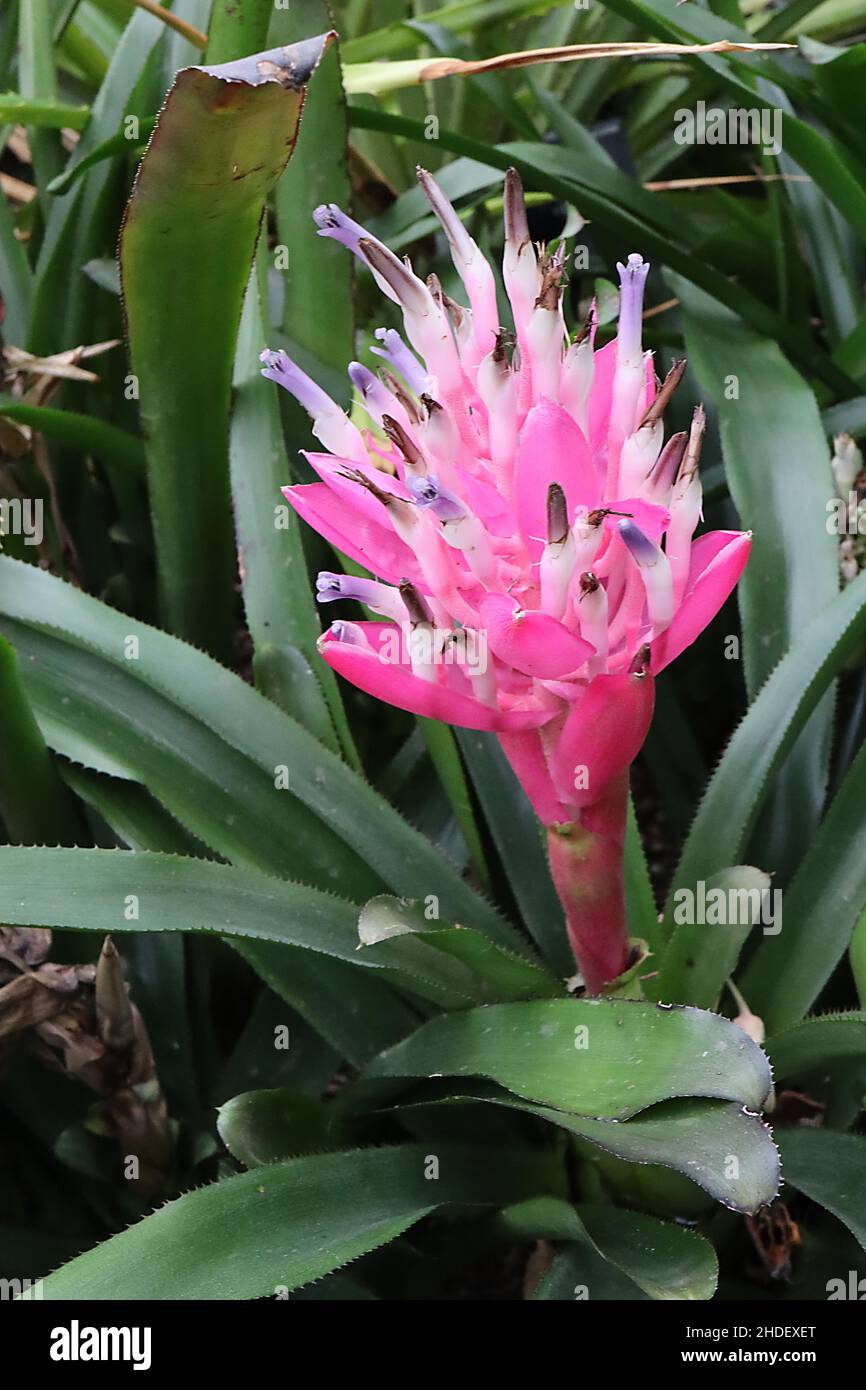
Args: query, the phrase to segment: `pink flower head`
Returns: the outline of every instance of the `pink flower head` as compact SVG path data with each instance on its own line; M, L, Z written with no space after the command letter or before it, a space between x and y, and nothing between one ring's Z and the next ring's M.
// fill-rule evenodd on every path
M317 210L318 233L338 239L370 269L377 283L402 310L404 334L379 329L381 375L355 362L349 371L370 423L363 431L283 353L264 353L265 373L293 393L313 419L313 432L330 452L307 454L320 482L283 489L302 518L375 578L320 576L319 598L356 597L383 620L335 624L319 641L322 658L357 687L403 709L460 726L495 732L544 825L562 829L577 823L610 832L603 809L641 747L652 717L654 676L696 638L732 592L748 556L749 535L720 531L692 539L701 516L700 452L705 416L698 406L689 432L664 441L661 413L684 372L679 362L660 384L640 341L647 264L636 254L619 267L621 296L618 338L595 350L595 315L572 341L563 320L564 245L552 253L531 243L520 180L513 169L506 177L503 277L515 333L501 329L494 272L429 173L418 176L445 233L469 306L455 304L433 276L427 281L334 207Z

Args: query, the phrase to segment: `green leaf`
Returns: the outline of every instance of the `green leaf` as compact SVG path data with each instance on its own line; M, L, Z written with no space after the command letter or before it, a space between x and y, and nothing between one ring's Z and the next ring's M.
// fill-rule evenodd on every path
M750 1007L764 1018L768 1029L773 1032L797 1022L811 1008L850 944L858 920L866 905L866 860L860 835L866 786L866 744L862 745L784 897L784 919L777 935L764 935L740 982Z
M527 929L552 969L565 978L573 972L574 964L568 944L562 908L554 890L538 821L530 803L493 735L458 728L456 737L510 886Z
M674 878L674 887L691 887L739 859L768 791L770 780L828 686L866 634L866 573L847 586L824 612L812 621L766 682L734 734L702 800Z
M0 122L18 123L35 128L49 128L60 129L65 127L81 131L89 120L90 110L88 106L76 105L52 99L29 98L13 92L0 93Z
M26 337L28 316L33 284L33 277L23 244L15 234L16 226L10 205L4 195L0 200L0 281L2 285L5 310L4 339L16 345L24 344Z
M866 1139L858 1135L844 1134L822 1129L794 1128L779 1131L778 1139L782 1157L785 1181L829 1211L845 1224L862 1246L866 1249L866 1194L862 1177L866 1169Z
M489 1078L521 1097L600 1119L624 1119L660 1101L680 1096L703 1096L736 1101L759 1109L772 1084L768 1063L758 1047L731 1021L692 1008L670 1008L636 1001L567 999L493 1005L435 1018L374 1061L367 1071L369 1077L428 1077L438 1075Z
M257 53L267 42L268 26L272 11L272 0L219 0L215 0L212 6L206 55L209 63L223 63Z
M197 1113L202 1102L199 1090L197 1042L190 1014L187 983L190 966L186 941L179 933L133 932L124 935L121 952L129 974L132 995L143 1014L153 1046L160 1083L167 1096L171 1114ZM135 850L157 850L184 855L204 853L201 846L138 784L101 775L69 763L63 767L63 777L81 799L102 818L122 843Z
M248 1169L256 1168L298 1155L334 1146L340 1142L339 1129L333 1130L329 1108L322 1101L300 1092L280 1089L253 1091L234 1097L218 1109L217 1128L221 1138L233 1156Z
M57 102L57 79L52 42L49 6L47 0L20 0L19 17L19 82L22 98L27 102L32 102L44 112L44 108ZM33 167L38 188L42 189L59 170L62 152L56 131L37 128L30 138ZM0 121L15 119L14 115L3 115L0 105ZM45 123L37 120L31 123L38 127Z
M819 1070L830 1070L835 1062L852 1058L866 1058L866 1011L842 1013L814 1016L774 1034L767 1041L765 1048L772 1064L776 1081L797 1080Z
M69 166L48 185L46 192L57 195L66 194L84 175L93 166L121 154L126 155L131 154L130 142L123 130L92 146L88 152L76 162L70 162ZM139 137L145 144L156 123L156 117L139 120ZM138 154L144 154L141 147Z
M233 858L243 846L244 860L277 873L317 874L330 887L339 873L343 893L367 888L361 903L382 885L369 883L374 876L397 894L436 893L444 917L476 928L510 949L529 955L522 939L380 795L273 704L200 651L112 609L35 568L0 555L0 611L15 621L17 647L28 654L26 676L38 718L64 754L107 772L144 782L178 819L214 849ZM290 791L275 788L275 764L290 768ZM130 662L125 655L130 634L140 638L140 660ZM356 851L348 856L339 839Z
M269 988L263 988L260 993L218 1079L214 1097L219 1102L225 1102L253 1088L282 1086L316 1098L321 1097L339 1068L341 1057L299 1014ZM287 1045L277 1046L283 1040ZM303 952L294 953L300 958Z
M479 1101L529 1113L585 1141L590 1154L597 1150L622 1162L622 1173L627 1182L628 1199L633 1202L652 1201L658 1194L658 1175L646 1164L684 1176L720 1203L736 1211L753 1212L776 1197L780 1180L779 1156L769 1129L757 1114L742 1106L710 1100L678 1099L659 1104L624 1122L573 1114L509 1097L478 1086L468 1093L428 1103L415 1101L399 1107L404 1118L415 1110L461 1105L477 1106ZM612 1169L606 1156L603 1177L616 1176L619 1164ZM645 1182L642 1190L634 1177L635 1168ZM678 1189L676 1211L682 1210L682 1192Z
M143 477L145 467L145 449L141 440L104 420L71 411L36 405L0 397L0 415L19 423L27 425L53 442L88 453L108 463L116 465L135 477Z
M467 844L472 861L485 891L490 892L490 880L483 847L454 730L446 725L434 720L419 717L417 722L429 756Z
M1 622L0 627L14 645L22 663L28 694L48 745L75 761L109 775L142 782L186 829L217 854L237 863L285 876L295 874L329 889L339 876L343 891L362 902L381 886L380 878L323 821L312 815L296 794L299 788L286 789L284 769L290 765L292 736L306 731L291 723L282 743L271 744L269 768L213 728L200 705L196 716L141 678L141 666L151 661L126 663L126 670L62 640L13 622ZM152 642L155 630L147 633L136 623L131 636ZM256 703L256 714L269 703L248 688ZM307 734L314 750L325 751ZM215 666L229 681L239 680Z
M836 434L842 432L848 432L858 437L866 431L866 396L857 396L829 408L822 413L822 420L827 434Z
M382 978L335 958L317 955L302 948L234 937L228 941L267 984L272 992L302 1015L342 1058L359 1067L417 1025L417 1015ZM123 842L136 850L154 850L176 855L200 854L202 848L140 785L69 766L64 774L78 794L95 807ZM125 953L149 951L165 958L183 948L183 941L171 940L168 933L132 933ZM273 1047L273 1034L258 1033L257 1048ZM297 1065L299 1056L293 1033L292 1060ZM166 991L161 990L159 1002L166 1005ZM180 1027L181 1011L176 1008L176 1026ZM285 1008L279 1022L285 1022Z
M347 210L352 197L347 168L347 123L338 44L334 43L325 55L306 101L294 156L276 186L274 200L278 243L288 249L289 261L283 275L282 328L292 341L320 361L344 374L354 354L354 321L352 260L334 240L316 236L312 213L321 204L335 203ZM293 0L290 6L273 9L268 42L284 46L332 25L331 11L325 0ZM327 312L322 312L323 292L327 292Z
M87 342L94 288L80 272L85 264L103 254L116 237L117 228L111 200L113 167L107 163L89 172L72 197L54 200L49 207L44 236L37 263L27 346L34 351L48 353ZM68 161L67 170L80 164L110 136L116 136L126 115L138 114L137 89L154 49L166 31L161 22L145 11L136 10L124 31L92 107L91 120Z
M415 1144L396 1148L376 1148L298 1158L254 1170L188 1193L44 1279L40 1291L45 1300L121 1300L251 1299L301 1287L398 1236L419 1219L443 1203L500 1206L542 1192L553 1180L550 1162L538 1154L514 1149L491 1162L489 1149L440 1144L437 1154L440 1175L434 1183L425 1176L428 1146Z
M624 1124L586 1118L561 1117L555 1111L537 1112L590 1142L594 1146L630 1164L655 1164L682 1174L731 1210L753 1213L776 1197L780 1180L779 1156L770 1131L757 1114L735 1105L724 1105L717 1102L676 1100L653 1108Z
M581 1204L576 1207L557 1198L537 1198L502 1211L497 1223L514 1238L573 1242L585 1246L587 1254L595 1253L640 1288L649 1297L658 1300L704 1300L712 1298L716 1288L718 1273L716 1255L710 1243L697 1233L645 1214L609 1207ZM583 1279L584 1297L594 1301L603 1296L599 1284ZM601 1271L603 1281L609 1277L609 1271ZM566 1297L577 1297L572 1289Z
M0 890L1 916L10 923L33 926L41 923L102 932L186 930L211 932L302 946L368 968L378 967L356 950L356 908L350 903L320 891L244 868L157 852L128 853L101 849L64 849L0 846L0 859L6 870ZM135 895L134 915L128 915L128 895Z
M633 800L630 795L629 799L623 862L627 915L630 937L646 941L652 955L656 950L659 942L658 913L635 812Z
M318 38L289 49L259 54L219 69L185 68L175 78L142 161L124 219L119 251L132 370L138 381L141 416L147 440L150 498L154 524L162 610L168 628L221 654L231 649L234 569L228 475L228 441L232 373L238 322L267 196L291 153L306 85L321 57L328 39Z
M500 947L475 930L457 925L444 927L426 918L421 904L382 895L365 904L357 924L360 942L358 961L380 964L408 983L416 992L447 1009L488 1002L543 998L562 992L559 983L544 970Z
M73 799L63 784L31 710L19 673L15 653L8 643L0 636L0 803L0 817L12 839L25 843L74 844L83 830Z
M579 1205L576 1210L594 1244L607 1259L656 1300L708 1300L714 1296L718 1274L715 1252L709 1242L693 1232L644 1214L607 1207Z
M535 1301L581 1301L589 1297L594 1301L643 1301L648 1298L635 1283L609 1262L586 1240L557 1250L550 1267L546 1270L532 1296Z
M838 545L827 524L827 502L834 494L827 440L812 390L788 363L777 344L757 335L730 311L673 275L670 285L683 304L687 354L703 388L718 411L727 482L744 527L753 530L752 552L737 591L743 625L743 659L747 690L752 698L812 619L826 610L838 593ZM785 879L805 853L819 821L827 784L833 712L833 698L826 699L809 722L779 778L767 812L768 847L758 861L769 870L783 870ZM729 382L737 381L737 398L730 399ZM807 551L810 564L801 563Z
M854 930L849 949L849 960L857 991L860 1006L866 1008L866 911L860 915Z
M62 766L63 778L83 801L98 813L123 845L134 850L152 850L180 856L207 857L206 848L189 833L138 783L101 774L71 763Z
M765 893L770 890L771 876L749 866L738 866L714 875L706 884L707 901L714 890L724 893L726 903L731 901L730 894L737 894L734 920L715 925L705 922L684 922L676 927L664 955L658 977L646 983L653 996L667 1002L687 1003L710 1010L717 1007L726 980L734 971L742 948L754 926L760 922ZM749 895L744 903L743 894Z
M283 500L280 489L290 478L274 385L261 376L259 355L266 342L262 314L266 288L262 277L252 274L241 319L234 373L234 403L230 439L231 486L245 615L254 647L253 664L257 686L336 753L342 742L357 769L359 765L334 674L316 655L316 641L320 631L302 547L299 518ZM264 270L263 254L258 261Z
M383 1049L397 1040L417 1025L418 1015L406 1000L400 997L380 972L358 969L356 961L349 965L340 959L269 942L234 939L235 947L271 990L298 1012L337 1053L354 1067L361 1068Z
M425 23L440 23L460 33L482 24L492 24L499 20L514 23L523 18L545 13L552 8L551 0L457 0L456 3L425 11L423 15ZM401 19L376 29L358 35L344 44L346 61L357 62L388 57L417 47L418 38Z

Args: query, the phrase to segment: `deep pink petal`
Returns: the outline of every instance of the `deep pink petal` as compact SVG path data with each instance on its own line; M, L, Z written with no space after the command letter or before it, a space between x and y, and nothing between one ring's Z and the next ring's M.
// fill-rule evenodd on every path
M500 660L524 674L541 679L559 679L579 669L595 650L592 644L574 635L558 620L539 611L522 610L516 599L504 594L488 594L481 603L479 610L480 620L487 632L490 649Z
M644 742L651 722L654 704L654 681L651 673L642 674L598 675L588 686L582 698L572 707L552 754L551 768L559 796L564 801L578 807L590 806L601 797L612 780L630 766Z
M598 484L586 439L571 415L559 404L543 399L531 409L521 430L515 464L516 505L520 530L534 561L540 557L547 537L547 496L549 484L557 481L566 493L570 518L578 505L595 506L599 498Z
M531 802L536 814L544 825L548 826L569 820L569 812L557 795L544 754L540 737L537 729L518 733L503 733L499 735L499 742L514 772Z
M389 527L370 520L324 483L288 486L281 491L300 516L332 545L385 581L395 585L407 578L425 593L429 592L414 554Z
M466 469L458 468L457 472L461 487L462 495L468 503L471 509L483 522L490 534L497 536L511 536L514 530L514 519L506 502L494 484L483 477L475 477Z
M383 504L369 491L358 483L341 475L347 472L360 472L379 489L407 501L411 501L411 495L403 482L398 478L368 463L345 459L326 453L304 452L305 456L320 478L325 483L354 509L376 524L383 524Z
M629 498L604 504L611 508L611 514L605 519L605 526L612 531L616 529L621 518L617 513L627 514L644 533L657 544L670 522L670 513L668 509L639 498Z
M616 362L616 341L612 340L594 353L594 378L589 401L588 418L589 440L590 446L594 454L605 443L607 435Z
M718 531L705 534L697 539L692 546L689 575L683 600L669 628L652 644L652 669L658 673L691 645L719 611L739 580L748 558L751 547L751 534L732 531Z
M337 640L330 631L324 634L318 645L321 656L336 672L367 693L405 711L461 727L496 732L516 731L534 728L550 720L551 711L534 709L504 711L487 706L472 696L443 684L436 684L416 676L409 666L401 631L395 624L362 623L355 625L362 629L371 647L365 647ZM443 668L443 679L447 678L447 671Z
M588 428L591 453L598 467L605 452L609 429L614 377L616 368L616 338L594 353L594 378L589 404ZM646 360L646 381L644 409L648 408L657 393L653 358L650 354Z

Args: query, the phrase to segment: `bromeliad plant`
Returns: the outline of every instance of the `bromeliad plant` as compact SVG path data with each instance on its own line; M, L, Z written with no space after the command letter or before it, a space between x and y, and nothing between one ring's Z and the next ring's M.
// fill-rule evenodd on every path
M312 417L314 433L330 452L306 455L322 482L284 488L285 496L331 545L374 573L376 579L321 573L316 586L320 603L354 598L389 621L333 624L318 646L325 662L360 688L409 712L495 733L546 830L551 870L583 981L592 995L617 982L634 960L628 934L622 864L630 766L644 743L654 708L654 678L696 638L730 595L748 557L749 535L715 531L693 541L703 502L698 467L705 422L702 406L695 409L691 430L663 440L662 414L686 367L680 360L660 384L640 338L647 265L637 253L618 266L621 288L618 335L596 352L594 304L586 327L570 342L562 311L566 243L551 251L532 244L520 178L513 168L506 177L503 277L514 325L512 356L500 320L493 270L430 175L419 168L418 177L445 234L470 307L457 304L333 205L316 210L318 230L351 249L401 311L410 349L395 330L377 330L388 369L381 379L359 362L348 369L373 425L364 432L283 352L264 351L264 373L291 392Z
M45 1298L538 1298L689 1299L827 1297L831 1281L864 1274L862 1097L866 1088L866 871L863 854L866 580L827 525L830 433L861 435L863 201L855 110L861 51L746 57L752 36L703 9L667 10L631 0L582 12L512 4L507 38L454 5L443 19L473 53L555 44L560 67L514 52L470 88L477 65L418 53L441 30L397 24L379 0L336 52L320 0L217 3L208 36L138 8L122 33L107 9L89 44L83 6L49 32L44 5L19 0L0 17L0 112L2 334L0 654L0 1278L44 1279ZM785 157L812 178L755 183L748 151L724 150L751 184L707 192L707 166L670 141L671 119L697 78L708 101L753 99L756 62L786 99ZM613 169L595 120L611 117L638 170ZM835 478L857 516L857 451L840 443ZM590 266L567 264L563 229L586 219ZM653 258L625 258L614 338L607 269L634 244ZM570 39L633 55L603 68L561 46ZM43 537L22 537L14 503L42 500ZM419 73L441 124L436 142L416 120ZM437 176L420 175L427 204L410 176L419 149ZM321 635L315 594L339 620ZM762 913L769 890L782 889L784 912ZM341 211L354 198L370 231ZM706 903L736 906L712 924Z

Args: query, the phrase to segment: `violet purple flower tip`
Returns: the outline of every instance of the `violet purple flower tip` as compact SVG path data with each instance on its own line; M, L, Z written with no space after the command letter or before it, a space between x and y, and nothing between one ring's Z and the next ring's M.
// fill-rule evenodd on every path
M372 371L363 364L352 361L348 367L348 375L353 385L362 397L366 396L370 389L378 383L378 379Z
M658 547L631 519L623 518L617 525L618 532L638 566L642 568L652 567L658 563L661 553Z
M358 624L342 620L338 620L331 624L327 634L335 642L355 647L365 648L367 644L362 627Z
M329 411L336 411L337 408L324 391L299 367L291 360L286 352L282 350L265 349L260 354L260 361L264 364L260 373L285 388L313 418Z
M419 396L427 389L429 383L427 374L413 353L404 342L399 332L394 329L378 328L374 336L385 346L381 347L372 346L370 350L374 354L384 359L404 380L409 388Z
M461 521L467 514L466 509L454 493L442 487L434 475L429 474L425 477L408 477L404 480L419 508L428 509L443 522Z
M361 238L368 235L364 228L346 214L335 204L321 205L314 210L313 217L319 235L335 240L355 254L359 253L358 249Z
M326 603L341 599L352 600L371 606L371 600L375 600L376 592L380 587L377 582L366 578L325 571L319 571L316 580L317 602Z
M342 586L344 576L333 572L321 571L316 578L316 593L318 602L330 602L343 597Z
M618 361L632 362L640 356L644 290L650 267L638 253L632 253L625 264L617 263L621 289L617 339Z

